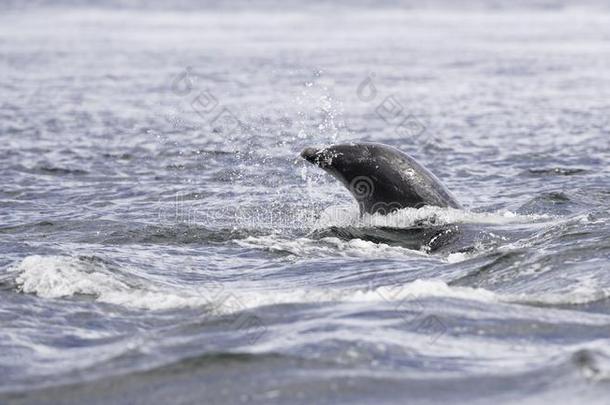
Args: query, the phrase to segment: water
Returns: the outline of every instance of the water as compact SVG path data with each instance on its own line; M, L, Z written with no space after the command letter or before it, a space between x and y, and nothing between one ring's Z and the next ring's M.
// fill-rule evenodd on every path
M0 18L0 342L0 403L127 403L433 403L447 401L462 403L608 403L610 396L610 117L610 10L601 2L513 4L508 2L356 3L298 5L242 2L200 5L184 1L173 7L156 2L125 3L102 1L79 6L54 2L4 5ZM297 157L302 147L348 141L370 141L391 144L414 156L440 178L466 208L405 210L391 217L359 217L355 203L338 182ZM459 237L433 252L408 233L438 226L456 227Z

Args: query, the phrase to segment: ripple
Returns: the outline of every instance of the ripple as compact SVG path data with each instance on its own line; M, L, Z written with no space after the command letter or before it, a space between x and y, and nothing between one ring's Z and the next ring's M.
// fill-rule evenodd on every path
M580 175L589 173L589 171L585 169L575 168L570 168L554 167L556 168L542 169L528 169L528 173L535 176L565 176Z

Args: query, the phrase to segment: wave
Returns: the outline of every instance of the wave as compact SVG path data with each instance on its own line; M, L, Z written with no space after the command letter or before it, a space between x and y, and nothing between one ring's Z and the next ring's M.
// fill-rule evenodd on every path
M405 208L387 215L375 214L360 215L355 206L336 206L323 211L307 236L316 239L334 237L344 240L357 239L431 253L441 253L450 254L458 252L471 252L479 249L481 239L495 239L508 240L503 234L515 234L521 232L535 230L561 222L561 218L543 214L518 214L510 211L490 212L481 213L464 210L426 206L418 209L412 208ZM456 255L453 259L459 261Z
M557 220L554 216L543 214L518 214L507 210L489 213L429 206L418 208L405 208L386 215L376 214L366 214L362 216L353 206L334 206L325 210L314 225L314 229L319 229L333 227L366 227L389 228L410 228L420 226L433 226L457 224L504 225L526 225Z
M377 243L356 238L350 238L348 241L337 237L322 237L319 239L303 238L287 239L272 235L256 237L252 236L239 240L232 241L241 247L265 250L274 253L309 257L340 256L374 258L395 258L409 256L427 256L426 253L399 246L393 246L383 243Z
M45 298L57 298L77 296L82 295L95 297L96 301L124 306L132 308L144 308L156 310L160 310L191 306L198 306L207 304L206 300L187 296L180 292L172 293L153 286L146 282L136 283L129 275L113 269L101 260L88 260L84 258L65 256L43 256L33 255L26 258L8 270L17 274L15 280L18 290L24 293L30 293Z
M177 308L206 306L211 313L224 314L267 305L295 303L344 302L359 302L388 301L414 299L426 296L441 296L468 299L493 300L494 293L480 289L465 287L450 287L445 282L434 280L418 280L401 285L381 286L374 289L346 289L335 287L328 288L265 290L261 291L253 288L233 287L228 283L210 282L197 288L190 286L179 289L170 286L144 279L137 279L130 273L113 268L101 260L92 260L87 258L66 256L29 256L12 266L9 271L14 277L18 291L49 299L83 296L93 297L95 301L139 309L166 310ZM389 252L401 250L399 248L390 248Z
M26 257L10 266L3 279L11 278L14 282L4 283L22 293L33 294L46 299L75 298L91 298L96 302L112 304L134 309L165 310L192 307L205 307L205 311L212 314L221 315L268 305L299 303L344 302L389 302L411 300L427 297L443 297L488 302L499 302L526 305L561 305L582 304L608 299L610 292L605 283L600 285L593 280L589 282L559 283L554 287L547 283L534 283L533 287L519 291L518 286L498 285L493 291L482 287L455 284L438 279L423 279L365 288L337 286L304 288L288 288L263 286L242 281L218 281L210 279L197 285L177 285L157 279L151 279L134 269L124 268L94 256L46 256L34 255ZM312 257L338 253L353 256L386 258L423 257L430 258L425 253L403 248L359 240L343 241L336 238L326 238L319 241L304 238L293 241L284 241L268 237L256 238L252 237L233 242L245 247L263 248L277 252L293 254L302 254ZM467 258L466 254L454 254L443 260L453 263Z
M175 245L215 243L223 243L242 238L264 234L262 230L226 226L213 228L187 221L181 222L182 218L178 218L175 223L170 222L153 224L134 222L127 222L104 220L66 220L52 221L46 220L28 223L22 223L0 227L0 234L20 235L28 239L36 235L43 234L47 236L52 235L57 238L66 238L68 235L83 243L94 243L116 245L141 244L152 244Z

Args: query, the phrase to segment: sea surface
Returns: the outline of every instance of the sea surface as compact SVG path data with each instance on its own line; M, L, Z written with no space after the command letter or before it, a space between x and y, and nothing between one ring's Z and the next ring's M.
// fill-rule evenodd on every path
M319 2L177 2L108 0L4 2L0 7L0 403L389 404L396 403L533 404L610 404L610 7L603 2L551 1ZM362 141L390 144L409 154L437 175L463 205L463 210L434 208L406 209L389 216L360 216L355 201L336 180L298 157L303 147ZM420 242L419 233L438 227L450 227L457 236L435 247Z

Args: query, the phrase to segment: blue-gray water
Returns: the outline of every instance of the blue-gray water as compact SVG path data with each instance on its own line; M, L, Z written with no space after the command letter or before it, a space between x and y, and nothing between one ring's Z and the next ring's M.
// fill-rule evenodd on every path
M610 403L610 9L601 2L435 2L420 6L416 2L283 4L217 4L99 1L84 5L38 1L1 6L0 24L0 403L438 403ZM391 217L359 217L355 203L341 185L297 156L302 147L348 141L370 141L391 144L410 154L436 174L466 208L408 210ZM380 235L380 230L447 225L458 227L461 238L433 253Z

